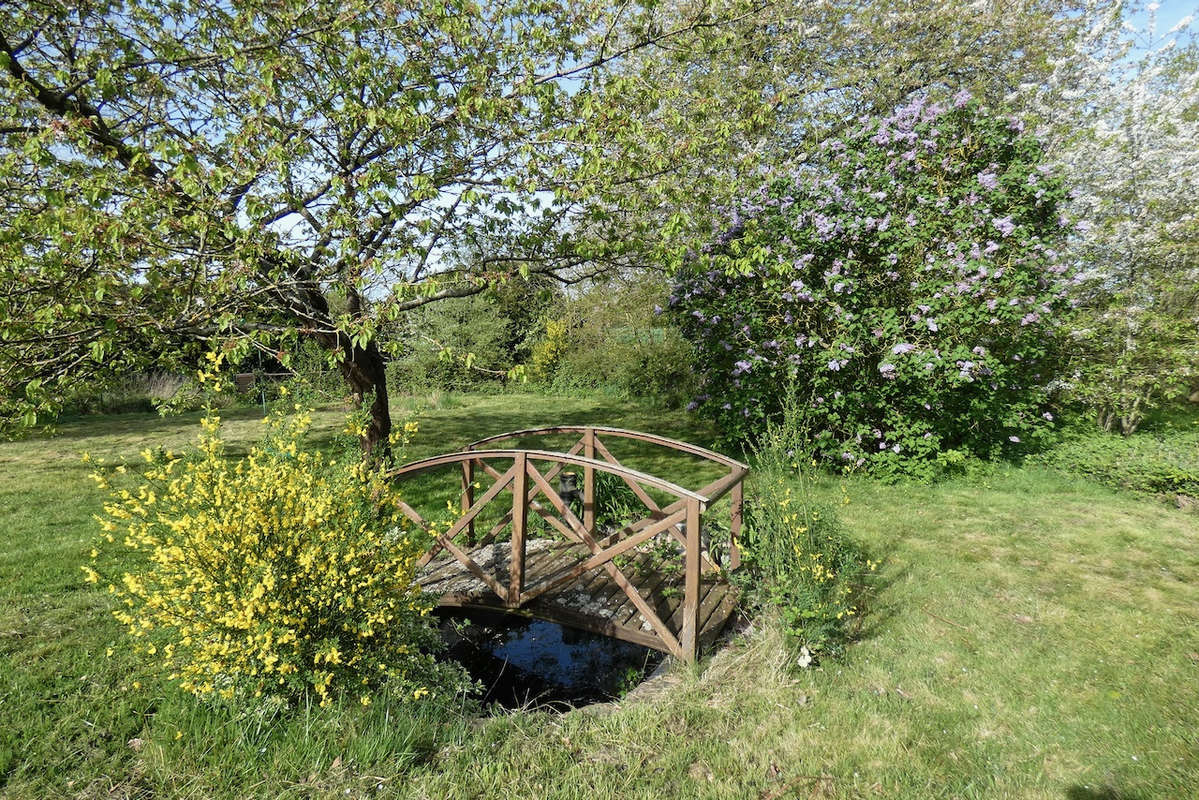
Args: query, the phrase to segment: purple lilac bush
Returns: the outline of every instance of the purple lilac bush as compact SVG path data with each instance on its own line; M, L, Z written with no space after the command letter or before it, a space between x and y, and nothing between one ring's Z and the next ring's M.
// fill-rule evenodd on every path
M962 92L945 105L919 98L883 119L863 119L851 135L825 142L816 157L788 175L770 181L729 211L728 227L677 282L669 309L698 351L703 393L691 405L715 420L728 440L748 440L781 411L786 392L799 392L817 456L831 462L865 467L878 474L921 474L970 455L989 457L1027 445L1052 424L1049 386L1055 374L1058 333L1069 309L1069 271L1058 252L1069 225L1058 209L1066 194L1061 181L1042 163L1042 146L1015 120L989 114Z

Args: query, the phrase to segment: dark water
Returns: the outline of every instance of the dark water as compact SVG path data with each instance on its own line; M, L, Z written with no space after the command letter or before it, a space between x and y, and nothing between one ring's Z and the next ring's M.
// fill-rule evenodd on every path
M464 665L473 678L483 684L483 706L497 704L505 708L546 707L563 709L615 699L639 683L662 662L664 654L656 650L549 622L505 614L472 611L441 615L441 632L447 644L447 655Z

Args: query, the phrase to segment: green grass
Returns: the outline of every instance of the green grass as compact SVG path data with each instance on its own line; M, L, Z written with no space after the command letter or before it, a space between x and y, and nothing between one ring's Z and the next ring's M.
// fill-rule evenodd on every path
M72 421L56 436L0 446L0 797L331 797L794 798L823 797L1135 799L1192 797L1199 782L1199 517L1042 468L997 468L988 475L925 487L850 480L843 524L882 563L860 639L841 660L803 671L789 671L777 628L763 619L697 670L675 669L670 687L603 713L515 713L475 722L432 708L421 719L394 703L380 702L368 709L299 710L283 720L236 719L202 708L146 674L123 647L105 595L81 583L80 574L100 497L77 453L132 457L144 446L178 447L194 438L195 420L128 415ZM506 395L489 398L447 395L427 409L411 457L447 451L489 433L562 421L591 421L665 433L703 443L711 434L677 415L611 402ZM629 461L692 486L703 482L686 464L631 447ZM227 413L229 437L247 443L258 431L254 412ZM329 411L319 417L325 442L339 415ZM431 502L437 494L432 481L419 491ZM841 490L831 483L823 489L834 502Z

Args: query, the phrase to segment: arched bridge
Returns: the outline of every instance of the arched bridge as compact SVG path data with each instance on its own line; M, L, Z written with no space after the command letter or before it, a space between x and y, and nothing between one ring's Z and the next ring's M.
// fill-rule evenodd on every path
M743 480L749 468L739 461L696 445L651 434L601 426L557 426L509 432L472 442L464 451L431 457L400 466L392 474L398 480L440 469L460 472L460 515L440 531L405 502L403 513L433 536L434 544L422 561L418 581L427 590L439 596L439 606L501 610L542 618L656 648L689 662L720 633L735 609L735 595L725 576L740 563L737 542L742 523ZM694 490L621 464L604 441L626 438L702 459L722 472L717 478ZM601 525L602 493L620 482L644 509L640 518L617 527ZM568 450L501 448L500 443L566 435L578 438ZM712 507L727 497L728 509L717 514ZM539 532L531 529L530 521L544 519Z

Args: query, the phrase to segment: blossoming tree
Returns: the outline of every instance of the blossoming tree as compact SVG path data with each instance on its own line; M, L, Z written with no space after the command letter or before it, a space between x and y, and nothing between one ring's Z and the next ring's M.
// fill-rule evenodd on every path
M1090 15L1089 35L1078 42L1074 57L1062 59L1053 78L1030 98L1051 139L1051 153L1072 189L1071 211L1086 224L1071 240L1070 255L1086 268L1079 294L1084 312L1073 335L1074 387L1078 397L1092 406L1102 427L1132 434L1150 409L1185 393L1199 371L1199 158L1199 49L1192 27L1194 14L1184 17L1163 32L1157 22L1158 4L1150 4L1144 17L1134 22L1117 9Z
M1050 423L1048 384L1055 373L1057 332L1068 301L1068 270L1058 255L1067 223L1059 209L1065 193L1062 183L1043 162L1042 146L1015 118L990 116L963 91L947 104L918 98L883 119L865 119L843 139L825 142L817 158L763 186L730 210L727 229L707 252L697 255L691 276L679 284L670 304L701 353L706 388L695 404L716 420L728 438L747 439L783 407L785 392L798 390L819 455L836 462L866 465L879 474L920 471L949 452L981 454L1016 447Z

